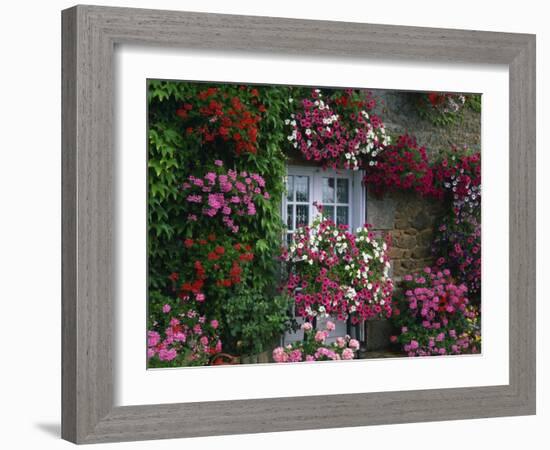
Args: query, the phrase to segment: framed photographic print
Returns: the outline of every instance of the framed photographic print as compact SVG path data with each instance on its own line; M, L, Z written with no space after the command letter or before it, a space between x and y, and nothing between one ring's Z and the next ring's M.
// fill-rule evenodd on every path
M63 10L63 438L80 443L217 435L528 414L535 413L535 37L530 35L84 6Z

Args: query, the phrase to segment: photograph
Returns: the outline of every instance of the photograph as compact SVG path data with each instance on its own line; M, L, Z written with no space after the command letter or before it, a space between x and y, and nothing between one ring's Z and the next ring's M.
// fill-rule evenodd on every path
M384 358L478 355L482 352L481 313L481 93L399 91L352 87L296 86L147 79L147 316L147 365L148 369L245 364L293 363Z

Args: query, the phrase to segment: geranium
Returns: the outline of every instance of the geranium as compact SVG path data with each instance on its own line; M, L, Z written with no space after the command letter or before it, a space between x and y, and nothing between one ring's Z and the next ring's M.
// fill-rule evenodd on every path
M419 147L415 138L409 135L398 136L397 142L393 145L388 146L380 156L376 165L368 169L364 178L364 183L372 189L376 195L381 195L389 191L413 190L424 196L430 196L439 198L443 197L443 191L434 185L434 176L432 168L429 162L425 147Z
M171 307L162 309L163 314L154 314L155 319L147 334L147 354L150 367L193 365L204 365L208 363L212 355L222 351L222 343L216 331L218 326L215 319L208 322L205 316L200 314L195 303L191 302L184 304L178 303L164 305Z
M357 229L356 234L352 234L346 225L337 225L329 219L318 215L311 226L304 226L297 229L289 249L283 252L282 259L289 264L289 274L284 289L295 301L297 316L310 318L330 315L342 320L350 316L353 324L375 317L389 317L391 313L391 300L393 284L389 274L390 264L387 249L387 243L375 236L366 225Z
M347 335L343 337L338 337L335 342L329 343L326 341L330 331L329 327L326 327L322 330L314 330L309 322L305 322L302 326L304 333L304 340L282 347L278 347L273 350L272 356L274 361L278 363L313 361L342 360L351 360L355 358L356 353L359 348L359 342ZM327 324L332 323L327 320Z
M236 243L224 236L219 237L211 233L206 239L201 238L195 239L188 238L184 240L185 254L176 271L169 276L173 292L185 302L194 301L201 303L207 302L209 297L241 283L248 265L254 258L251 245L242 243Z
M225 227L235 233L239 231L239 223L256 214L257 202L271 198L265 188L265 179L258 174L245 171L238 172L232 169L226 171L221 162L217 161L213 170L200 177L190 176L182 185L182 192L187 202L188 219L192 216L205 216L212 219L217 217Z
M436 125L445 125L454 123L462 116L462 112L467 100L467 95L456 93L432 92L419 95L417 105L419 114L423 117L429 120Z
M313 89L309 97L301 100L300 108L284 122L290 126L291 131L288 139L295 148L301 151L306 159L321 162L326 167L352 169L356 170L364 165L371 166L375 165L377 156L390 141L380 118L373 113L376 103L373 98L365 94L361 95L356 91L348 89L326 97L320 89Z
M443 219L442 223L437 228L432 246L432 252L436 259L437 266L447 266L459 281L467 285L470 295L478 297L481 292L481 226L477 218L473 215L462 216L461 218L452 215Z
M455 147L449 151L442 153L434 165L434 182L436 189L447 193L451 200L454 214L458 217L465 215L478 214L481 203L481 160L480 153L467 149L459 150Z
M421 356L455 354L476 353L480 352L480 330L477 310L470 305L467 285L455 283L448 269L426 267L422 273L417 273L405 276L402 285L402 294L398 297L392 320L399 330L400 334L392 337L392 342L400 344L403 350L410 356Z
M177 115L182 119L188 135L194 134L199 137L202 145L214 144L218 142L226 147L230 144L237 155L244 153L257 153L257 139L260 119L266 107L258 101L258 89L243 86L230 95L230 90L213 87L209 87L200 91L192 98L186 99L176 111Z

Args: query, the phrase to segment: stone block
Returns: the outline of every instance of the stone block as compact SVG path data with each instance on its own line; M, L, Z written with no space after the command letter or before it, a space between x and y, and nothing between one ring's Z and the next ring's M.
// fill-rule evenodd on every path
M374 229L381 229L385 230L394 229L396 208L396 201L389 196L385 196L382 198L378 198L369 193L367 195L367 222L373 225Z

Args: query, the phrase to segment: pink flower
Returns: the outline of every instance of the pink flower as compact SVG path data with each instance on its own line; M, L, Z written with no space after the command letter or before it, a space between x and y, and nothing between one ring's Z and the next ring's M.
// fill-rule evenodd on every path
M200 338L200 342L203 346L207 346L209 342L208 338L207 336L203 336Z
M165 313L169 313L171 310L171 306L169 304L165 304L162 308L162 311Z
M304 331L308 332L312 330L312 324L309 322L304 322L301 327Z
M355 350L359 349L360 346L359 341L358 341L355 339L351 339L349 342L349 347Z
M326 329L329 331L334 331L336 327L336 325L330 320L326 322Z
M160 341L160 336L158 332L154 331L149 331L148 334L148 345L149 347L153 347L157 345Z
M203 302L205 299L205 295L202 293L197 293L195 297L198 302Z
M336 343L339 348L344 348L346 344L346 343L345 339L342 337L337 337L336 339Z
M321 342L321 343L325 341L326 337L326 335L324 331L317 331L315 335L315 339L317 342Z
M345 360L352 360L354 357L354 353L352 349L351 348L347 348L343 350L342 355L342 359Z
M215 160L214 163L216 166L221 167L223 166L223 162L220 160Z
M159 359L162 361L170 361L176 358L177 354L176 350L172 348L173 349L161 349L159 352Z
M210 324L212 328L217 329L219 325L218 321L215 319L213 319L210 323Z
M283 347L278 347L273 350L272 355L274 361L278 363L287 362L288 360L288 356Z

